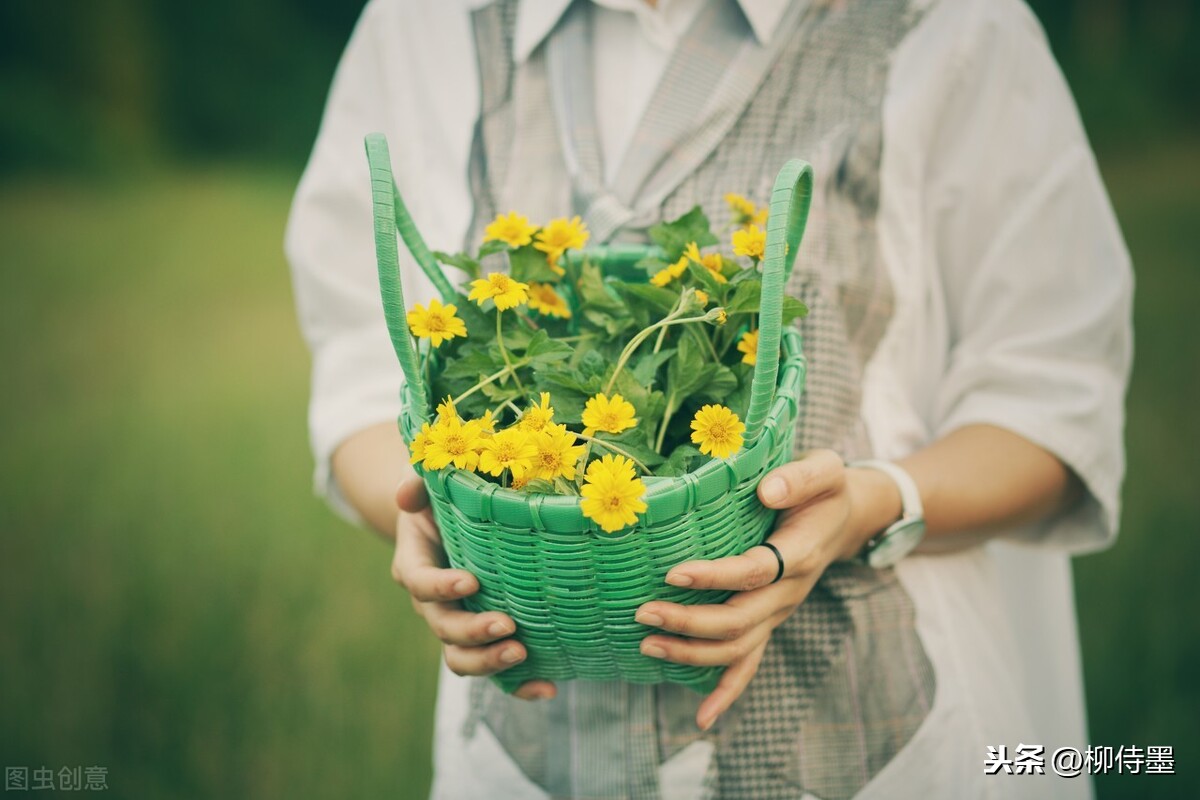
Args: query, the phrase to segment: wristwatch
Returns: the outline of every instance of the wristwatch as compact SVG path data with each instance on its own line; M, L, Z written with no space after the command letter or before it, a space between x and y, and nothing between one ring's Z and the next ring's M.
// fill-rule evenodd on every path
M894 565L916 548L925 535L925 520L920 494L915 482L906 470L892 462L880 460L866 460L847 464L851 468L861 468L878 470L888 475L896 484L900 493L902 504L901 518L873 537L865 546L859 557L861 561L874 568L886 568Z

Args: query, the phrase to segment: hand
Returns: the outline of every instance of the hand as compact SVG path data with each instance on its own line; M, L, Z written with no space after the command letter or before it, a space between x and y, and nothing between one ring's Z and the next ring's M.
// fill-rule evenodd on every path
M396 545L392 568L393 577L409 591L415 608L443 644L444 657L450 670L459 675L490 675L509 668L527 658L525 646L510 637L517 627L511 617L501 612L472 613L464 609L458 601L477 592L480 585L475 577L463 570L445 568L446 560L423 481L414 476L402 482L396 491L396 502L400 510L396 531ZM553 698L557 692L554 684L544 681L528 681L516 689L515 696L529 700Z
M900 515L900 493L885 475L869 470L846 470L841 458L831 451L817 451L772 471L761 481L757 491L764 506L784 510L768 541L780 550L786 569L777 583L778 561L768 547L756 546L741 555L710 561L689 561L672 568L665 578L668 584L687 588L731 590L737 592L723 604L688 606L656 600L640 606L637 621L681 636L649 635L641 645L642 654L683 664L707 666L728 665L716 689L706 697L697 711L696 724L706 731L740 696L757 671L772 631L795 612L831 562L855 556L870 537Z

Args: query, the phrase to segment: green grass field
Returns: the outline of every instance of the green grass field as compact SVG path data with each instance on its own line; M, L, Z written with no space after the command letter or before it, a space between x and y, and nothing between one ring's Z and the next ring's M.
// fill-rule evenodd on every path
M294 178L230 168L160 172L116 185L45 179L0 186L0 352L6 378L0 408L0 527L3 531L0 714L0 759L6 766L108 766L111 796L126 798L299 797L424 797L428 784L436 649L388 575L389 552L376 538L338 522L311 495L305 424L308 360L296 327L280 240ZM1100 781L1101 797L1195 797L1200 733L1200 630L1192 591L1200 558L1196 400L1200 395L1200 339L1194 315L1199 289L1200 149L1178 147L1106 164L1106 173L1138 267L1138 366L1130 402L1128 490L1124 537L1114 550L1078 562L1079 597L1094 737L1099 744L1174 744L1181 777Z

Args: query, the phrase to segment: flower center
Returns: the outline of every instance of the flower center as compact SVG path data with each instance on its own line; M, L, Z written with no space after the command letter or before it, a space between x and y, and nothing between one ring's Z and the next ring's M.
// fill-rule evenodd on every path
M543 451L539 454L540 462L545 470L557 470L561 463L561 457L557 452L551 451Z
M445 450L452 455L460 455L466 452L467 444L465 437L460 434L452 434L447 437L445 445Z
M729 431L727 427L724 423L714 423L709 429L709 438L715 441L722 442L728 440L729 436Z
M601 423L600 427L612 431L620 426L620 420L615 412L609 411L601 414Z
M427 319L426 327L432 332L440 332L445 330L446 328L445 320L439 315L432 315Z
M610 497L608 501L608 505L611 510L617 510L622 507L623 502L621 497L615 495Z

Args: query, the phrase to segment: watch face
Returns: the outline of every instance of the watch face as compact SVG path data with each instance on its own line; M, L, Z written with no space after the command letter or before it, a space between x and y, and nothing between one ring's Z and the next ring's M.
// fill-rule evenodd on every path
M901 522L885 533L881 540L871 549L866 558L868 565L877 568L891 567L914 549L921 541L925 532L925 526L923 518L906 522Z

